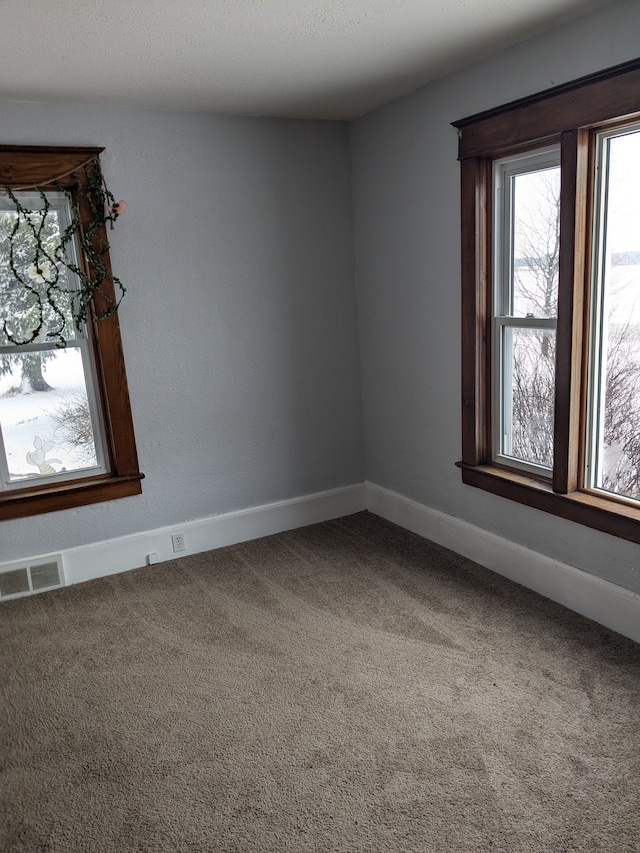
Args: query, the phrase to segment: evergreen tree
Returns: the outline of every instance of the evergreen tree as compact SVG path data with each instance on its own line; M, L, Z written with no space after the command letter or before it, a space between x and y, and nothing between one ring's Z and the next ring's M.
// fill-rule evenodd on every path
M66 329L68 335L73 326L70 297L67 286L67 271L59 256L61 238L57 213L50 209L45 215L43 211L35 211L25 215L12 210L0 213L0 344L7 346L14 344L42 342L54 339L51 334ZM22 390L45 391L51 389L42 374L43 365L55 355L51 349L38 352L0 354L0 376L17 367L21 370Z

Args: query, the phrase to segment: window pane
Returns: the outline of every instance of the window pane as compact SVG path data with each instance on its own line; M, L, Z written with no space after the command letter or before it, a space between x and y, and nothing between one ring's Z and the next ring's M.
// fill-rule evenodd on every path
M99 466L94 427L85 376L82 353L78 347L69 347L65 350L53 349L40 352L20 353L0 355L0 425L6 458L3 461L4 477L7 484L34 478L51 477L62 472L78 472Z
M624 496L640 499L640 130L603 140L601 173L607 176L600 188L601 243L595 299L598 309L594 330L595 341L593 361L592 413L594 440L592 485Z
M555 351L555 328L557 313L559 260L560 148L555 146L517 154L493 162L494 210L494 330L492 351L493 397L492 404L493 434L492 458L500 463L550 476L553 462Z
M554 412L555 382L555 330L503 327L502 364L503 399L502 410L502 454L521 461L551 468L553 464Z
M560 167L522 173L512 177L513 240L512 301L512 316L524 317L530 315L539 318L551 318L557 316L559 253L560 184Z
M0 214L0 347L31 342L32 335L39 329L37 341L52 341L55 335L62 334L66 340L72 340L76 335L72 314L69 274L66 267L58 258L61 234L68 225L67 200L63 194L52 194L54 204L47 213L36 208L42 204L41 199L30 194L17 194L24 208L35 208L28 215L18 214L12 201L7 196L1 197Z

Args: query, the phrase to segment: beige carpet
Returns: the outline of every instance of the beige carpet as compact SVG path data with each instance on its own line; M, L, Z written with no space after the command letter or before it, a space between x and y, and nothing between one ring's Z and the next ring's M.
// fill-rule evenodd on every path
M432 853L518 851L637 853L640 849L640 647L457 556L364 512L347 518L5 604L0 608L1 772L0 851L44 853L94 853L236 851L363 851Z

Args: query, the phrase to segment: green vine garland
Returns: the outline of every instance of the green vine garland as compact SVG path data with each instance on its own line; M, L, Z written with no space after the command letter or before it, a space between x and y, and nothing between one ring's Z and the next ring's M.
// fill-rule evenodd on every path
M5 319L2 327L7 340L16 345L25 345L46 340L61 348L67 346L64 331L67 320L60 306L70 307L75 326L79 331L90 315L97 320L105 320L116 312L126 291L120 280L110 272L102 259L109 248L109 242L103 235L106 222L113 226L119 215L118 204L104 182L98 159L94 159L83 165L84 179L75 170L71 175L75 183L75 192L59 183L66 175L49 182L43 186L56 188L67 196L71 213L71 222L53 245L45 246L43 233L51 205L42 186L12 188L5 186L4 191L14 204L17 216L9 237L9 266L14 277L13 286L20 285L23 289L20 297L36 315L30 330L22 339L15 331L11 332ZM34 244L32 257L18 261L16 248L19 232L26 227ZM44 207L38 211L31 211L15 195L19 190L32 189L39 193ZM92 220L83 226L80 215L80 202L85 196L92 213ZM74 263L68 249L76 238L81 257L87 262L84 266ZM77 287L69 288L62 267L71 272L78 283ZM94 298L99 294L104 305L98 311ZM112 285L106 293L103 286L108 282ZM27 269L28 260L33 261Z

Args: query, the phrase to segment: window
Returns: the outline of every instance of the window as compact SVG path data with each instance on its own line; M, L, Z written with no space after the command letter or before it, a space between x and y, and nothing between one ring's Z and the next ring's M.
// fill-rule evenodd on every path
M590 348L588 361L587 388L586 483L593 488L640 501L640 123L597 134L595 139L594 242L590 322Z
M494 272L492 350L494 366L493 437L493 461L550 477L553 465L553 445L556 335L558 298L560 165L558 146L531 153L515 155L497 160L493 164L493 192Z
M465 483L640 543L640 59L455 123L458 129L462 179L463 435L462 460L458 463Z
M85 319L73 320L82 284L79 273L92 267L82 248L83 240L74 238L67 248L68 264L61 263L57 250L76 210L86 239L93 216L88 196L81 192L87 180L84 164L97 158L102 149L48 149L0 146L0 520L84 505L140 493L141 488L117 314L102 320L97 319L116 298L111 279L104 279ZM103 225L90 239L106 242L106 231ZM100 256L106 270L111 273L107 251ZM19 209L6 191L7 187L19 203Z

